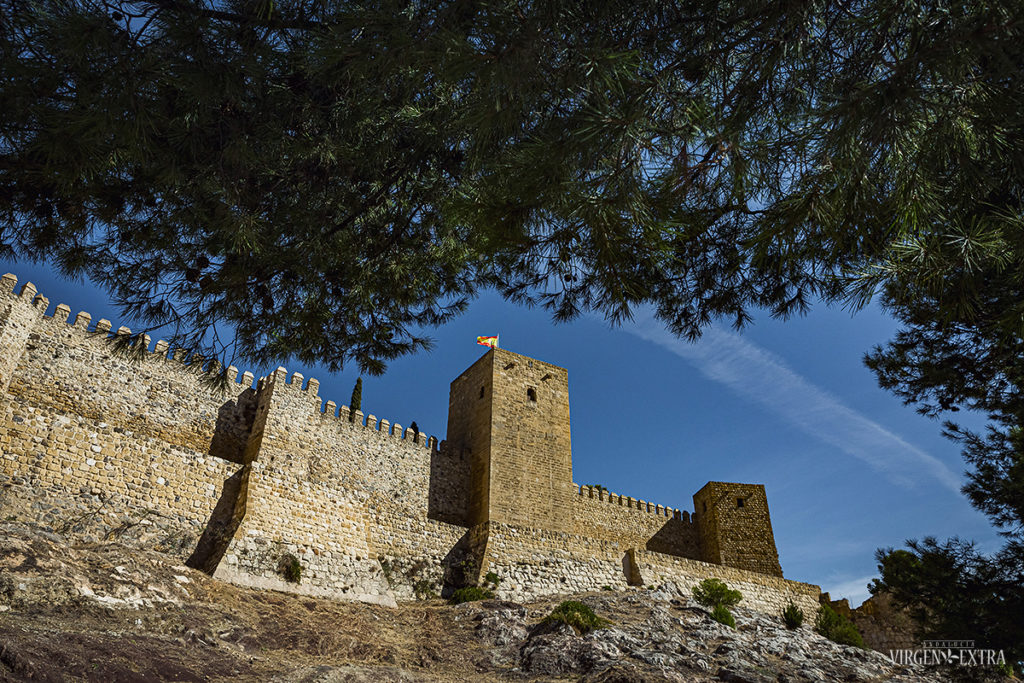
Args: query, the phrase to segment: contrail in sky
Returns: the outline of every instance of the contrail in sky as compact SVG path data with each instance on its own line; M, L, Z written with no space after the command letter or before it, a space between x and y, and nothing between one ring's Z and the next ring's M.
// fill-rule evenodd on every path
M624 325L623 330L659 345L694 365L704 376L726 386L736 393L755 402L812 436L835 447L842 452L865 462L898 484L911 488L924 472L958 495L961 484L957 475L941 461L844 404L837 397L814 385L789 367L783 359L732 332L709 328L697 342L692 343L674 336L648 311L637 313L635 327Z

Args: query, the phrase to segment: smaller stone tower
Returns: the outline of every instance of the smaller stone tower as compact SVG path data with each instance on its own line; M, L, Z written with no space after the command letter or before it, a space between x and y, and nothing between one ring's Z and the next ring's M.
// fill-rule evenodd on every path
M572 504L573 492L567 371L563 368L502 349L491 349L451 383L447 435L448 447L458 449L467 457L470 464L470 496L466 523L470 525L491 521L557 531L571 531L573 525Z
M772 529L764 485L717 482L709 482L693 496L702 554L704 561L781 577L782 573Z

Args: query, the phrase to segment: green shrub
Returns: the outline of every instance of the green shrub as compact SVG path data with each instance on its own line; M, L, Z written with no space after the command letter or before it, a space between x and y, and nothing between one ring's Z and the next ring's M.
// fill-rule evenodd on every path
M694 587L692 592L695 600L704 607L714 608L720 606L728 608L737 605L742 599L742 595L739 591L730 589L725 583L718 579L706 579Z
M791 601L783 611L782 616L785 623L788 629L793 630L798 628L803 624L804 614L803 610L797 607Z
M564 601L553 610L542 622L543 624L564 623L572 627L580 634L585 634L594 630L606 627L611 622L596 615L590 607L578 601Z
M280 559L278 565L278 571L286 581L297 584L301 582L302 567L300 562L297 557L289 553L285 553Z
M600 589L603 591L613 591L614 589L609 585L605 585Z
M460 604L462 603L494 598L494 593L490 590L476 586L470 586L456 589L449 599L450 604Z
M719 623L735 628L735 622L733 616L727 607L722 604L714 606L711 615L712 618Z
M492 585L496 588L500 584L501 580L499 576L495 572L491 571L486 574L484 578L486 583Z
M839 614L827 605L823 605L819 608L815 623L815 631L832 641L841 644L855 646L866 650L866 647L860 634L852 623L845 617Z
M478 566L476 560L472 557L466 557L456 565L457 573L458 577L456 585L471 585L476 583L478 574Z
M436 594L433 583L427 579L422 579L415 582L413 588L416 598L421 600L432 599L436 597Z

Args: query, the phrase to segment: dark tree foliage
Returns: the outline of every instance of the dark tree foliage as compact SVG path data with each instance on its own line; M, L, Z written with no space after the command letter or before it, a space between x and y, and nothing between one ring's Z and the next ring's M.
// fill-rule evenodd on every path
M692 594L696 602L706 607L713 607L722 606L727 608L737 605L742 599L742 593L737 590L731 589L721 580L712 578L703 580L692 588Z
M960 223L968 208L984 217L1016 201L1019 158L1021 20L1015 3L771 2L467 2L159 0L0 0L0 242L7 257L50 259L66 274L98 281L151 334L225 361L322 363L333 371L354 359L365 372L380 373L388 360L429 345L422 331L459 313L480 287L498 287L510 300L546 305L560 321L592 309L617 322L645 302L677 334L694 336L716 316L744 324L754 306L782 316L803 310L815 296L845 296L844 275L864 276L857 293L864 298L880 281L876 266L892 246L920 234L943 234Z
M865 359L882 385L931 418L967 410L983 412L990 420L982 434L946 419L944 434L960 444L969 469L963 491L975 507L986 515L1008 540L1003 548L990 556L978 552L973 544L958 539L910 541L907 550L878 550L880 576L871 591L889 591L900 605L909 606L924 638L972 639L981 647L1004 650L1009 665L1019 669L1024 657L1024 492L1024 336L1022 329L1022 258L1024 254L1024 234L1014 231L998 214L987 228L979 217L970 231L918 240L895 251L884 266L888 273L882 301L903 326L891 342L875 348ZM1005 197L1020 196L1010 169L999 180L1007 190ZM965 671L977 677L1000 676L998 671ZM1020 212L1020 204L1003 206L999 209Z
M789 602L782 612L782 617L787 629L794 630L798 628L802 625L804 617L804 612L793 603Z
M823 604L819 607L815 622L815 631L832 641L840 644L853 646L866 649L863 639L855 625L844 616L836 612L828 604Z
M944 434L962 445L964 458L971 467L963 491L975 507L987 515L1008 541L1002 549L989 557L977 551L973 545L955 538L941 543L933 538L908 542L908 550L878 550L880 577L871 591L889 591L901 605L909 606L924 638L973 639L982 647L1004 650L1009 664L1024 662L1024 504L1024 348L1018 320L1007 314L1021 305L1020 283L1013 259L1021 252L1016 245L969 259L951 246L938 244L928 250L930 277L906 268L885 288L885 303L904 325L894 340L870 353L866 359L882 385L932 417L965 409L984 412L990 420L983 434L946 420Z
M192 349L217 346L220 323L233 329L232 347L216 350L261 364L293 358L338 369L352 357L368 372L381 372L385 361L428 344L418 331L457 315L480 285L498 285L514 300L544 301L563 319L589 307L619 318L636 302L662 298L668 323L690 333L711 314L738 312L750 299L789 308L781 293L812 281L795 264L748 277L739 244L757 194L778 185L781 160L757 149L769 117L784 117L793 102L775 96L786 80L784 53L809 30L805 10L763 12L700 6L682 9L656 3L493 3L197 2L186 0L8 2L4 14L0 152L0 216L7 255L53 259L67 275L86 275L109 289L128 313ZM750 151L739 152L740 141L752 136ZM730 168L742 156L743 174Z
M978 552L973 544L956 538L942 542L927 537L923 542L910 541L908 550L880 549L877 554L881 579L876 579L871 587L872 592L886 591L892 594L899 605L909 606L922 638L974 640L977 648L1002 650L1009 667L1024 661L1024 604L1024 554L1019 546L1012 543L996 554L988 556ZM982 676L998 673L991 671L976 672Z

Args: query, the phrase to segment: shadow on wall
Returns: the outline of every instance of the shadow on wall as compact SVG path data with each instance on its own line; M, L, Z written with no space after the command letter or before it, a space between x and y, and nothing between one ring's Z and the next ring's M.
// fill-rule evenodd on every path
M216 570L234 535L244 516L245 499L247 492L248 475L250 465L246 465L226 480L222 488L221 495L207 523L195 549L186 562L186 565L212 575Z
M458 541L445 556L442 562L444 573L441 597L448 598L457 589L465 587L478 585L485 551L485 544L481 542L480 533L474 533L474 528L465 532Z
M219 409L213 436L208 451L209 455L240 464L244 464L244 454L257 409L257 397L255 389L249 387L242 391L235 400L225 402Z
M211 575L215 572L245 514L250 466L244 462L247 443L252 429L257 407L257 396L255 390L250 387L242 391L236 400L225 402L219 409L213 436L208 454L244 466L224 481L219 499L206 524L195 549L186 562L187 566L203 571Z
M448 442L442 441L439 448L431 451L428 499L428 518L438 521L461 526L466 525L468 513L467 505L469 496L470 484L468 460L464 454L449 446Z
M698 530L695 523L687 515L683 518L670 517L663 526L645 544L645 550L697 560L702 560Z
M639 567L631 550L623 554L622 561L622 565L623 573L629 586L643 586L643 578L640 572Z

